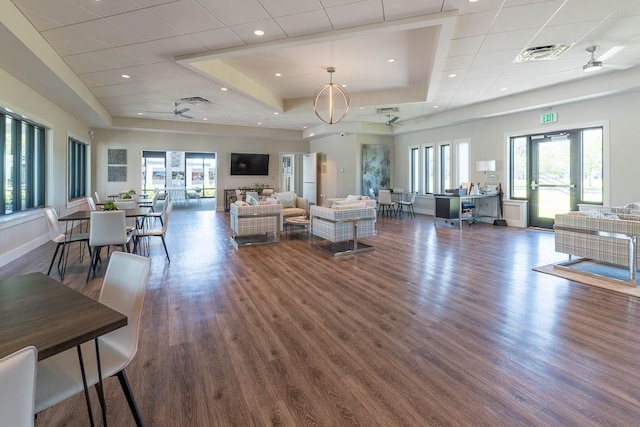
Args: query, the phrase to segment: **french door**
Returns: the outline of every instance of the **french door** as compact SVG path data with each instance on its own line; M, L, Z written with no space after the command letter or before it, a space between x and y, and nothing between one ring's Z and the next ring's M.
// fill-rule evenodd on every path
M552 228L556 214L576 210L579 203L603 204L603 129L597 128L579 129L539 135L532 135L512 139L512 163L514 170L512 174L512 198L527 198L529 202L529 225L533 227ZM525 178L518 181L517 176ZM521 183L519 189L517 183Z

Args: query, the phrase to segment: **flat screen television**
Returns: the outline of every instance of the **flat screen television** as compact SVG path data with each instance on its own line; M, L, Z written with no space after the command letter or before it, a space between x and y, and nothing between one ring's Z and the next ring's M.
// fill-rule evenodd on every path
M258 154L236 153L231 153L231 160L230 175L244 175L265 176L269 175L269 154Z

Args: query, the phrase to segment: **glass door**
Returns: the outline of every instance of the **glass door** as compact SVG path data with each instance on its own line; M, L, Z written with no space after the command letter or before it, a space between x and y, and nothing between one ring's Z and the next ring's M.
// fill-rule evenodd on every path
M529 225L535 227L552 228L556 214L578 209L578 203L603 204L603 137L602 128L591 128L560 132L556 134L534 135L529 137L530 164L529 169L529 199L530 203L529 214Z
M564 133L559 135L549 136L532 136L531 141L530 218L530 225L535 227L552 228L555 215L559 213L565 213L578 206L575 202L576 177L572 167L572 144L568 134Z

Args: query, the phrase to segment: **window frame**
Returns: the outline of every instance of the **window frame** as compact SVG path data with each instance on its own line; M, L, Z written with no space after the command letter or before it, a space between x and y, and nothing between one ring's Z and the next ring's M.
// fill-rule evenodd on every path
M89 196L89 169L88 165L89 159L89 152L90 148L89 144L73 136L68 136L67 141L67 201L69 203L83 199Z

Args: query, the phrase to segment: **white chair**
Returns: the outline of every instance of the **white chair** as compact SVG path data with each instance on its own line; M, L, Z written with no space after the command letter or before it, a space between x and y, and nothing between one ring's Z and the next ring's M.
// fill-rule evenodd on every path
M378 215L383 214L386 212L389 216L393 213L395 216L396 212L395 208L396 206L392 199L390 190L378 190Z
M407 209L407 213L411 214L414 218L415 216L414 205L416 197L417 192L412 192L414 193L410 193L409 200L403 200L399 202L398 203L398 210L401 215L404 211L404 207L408 208Z
M0 425L9 427L25 427L34 425L34 400L37 354L37 349L32 346L28 346L0 359Z
M97 203L102 203L103 201L101 197L99 195L97 191L95 193L94 191L95 201Z
M90 217L89 245L91 249L91 260L88 271L86 281L88 282L92 269L95 277L96 266L99 260L102 247L119 246L123 252L129 252L128 247L130 239L127 229L124 210L116 210L114 211L91 211Z
M99 302L127 316L127 326L114 331L98 338L102 378L117 376L137 425L141 427L142 421L127 378L124 370L133 359L137 351L140 320L146 286L151 262L149 258L121 252L114 252L107 269L99 298ZM36 387L35 412L37 413L58 403L84 390L79 364L77 348L73 348L38 362ZM88 387L99 383L95 346L94 342L88 342L81 345Z
M60 274L60 269L67 245L74 242L86 242L88 245L89 237L89 233L75 233L68 235L63 231L58 220L57 214L54 208L48 207L44 209L45 215L50 232L50 238L52 242L56 243L56 249L53 256L48 270L47 275L51 274L52 266L61 247L62 247L58 261L58 269Z
M89 196L89 197L86 198L87 203L89 207L89 210L93 211L97 210L97 206L93 198Z
M162 201L162 206L160 210L161 211L155 210L147 214L146 218L150 220L151 219L159 219L162 225L163 221L163 217L166 210L172 199L171 198L170 193L167 193L165 197Z
M192 200L196 200L200 206L201 204L201 188L199 187L193 187L195 188L186 190L186 196L187 204L189 204L191 199Z
M170 215L174 206L169 202L167 207L161 220L162 227L158 228L144 229L136 229L133 234L134 240L134 252L136 252L142 238L153 237L153 236L160 237L165 251L168 262L170 262L170 258L168 252L165 237L168 225Z

